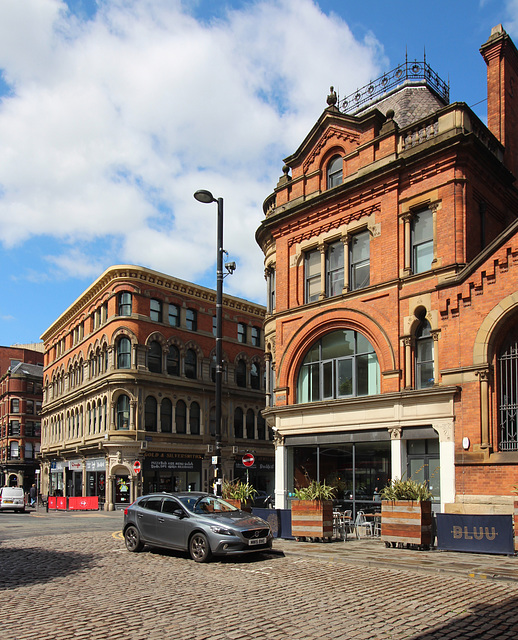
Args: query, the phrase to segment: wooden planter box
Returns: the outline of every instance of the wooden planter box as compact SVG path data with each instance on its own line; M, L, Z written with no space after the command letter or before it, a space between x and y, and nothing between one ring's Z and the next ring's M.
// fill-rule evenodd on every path
M224 498L225 502L226 502L230 504L243 511L251 513L252 510L251 503L247 501L242 501L238 499Z
M381 539L389 546L415 546L429 548L432 543L432 518L431 501L418 502L408 501L382 501L381 530Z
M322 501L294 500L291 504L292 536L299 538L332 538L333 530L333 506L332 501Z

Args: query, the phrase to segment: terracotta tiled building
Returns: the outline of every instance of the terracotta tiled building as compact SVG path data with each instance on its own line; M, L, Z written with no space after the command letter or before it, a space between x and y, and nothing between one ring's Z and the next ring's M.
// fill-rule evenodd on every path
M342 101L331 88L327 107L294 154L286 158L282 177L264 205L265 217L255 236L265 255L268 299L265 333L268 408L264 414L276 437L276 506L287 506L293 488L310 476L339 487L339 497L352 506L368 506L388 479L401 476L428 481L438 508L468 512L512 512L512 486L518 483L518 279L518 92L518 52L506 32L498 25L480 51L487 64L488 120L487 127L464 102L449 104L449 89L425 62L407 62Z
M40 415L42 400L43 362L43 343L23 346L0 347L0 486L21 486L28 492L32 484L39 484L39 468L40 434L41 430Z
M109 510L133 500L139 494L154 491L187 489L210 490L213 477L212 459L215 425L215 291L137 266L113 266L100 276L42 335L45 347L44 398L42 416L42 491L51 495L96 496ZM261 413L265 405L263 324L265 308L236 297L223 295L223 339L224 367L222 421L222 457L224 478L230 479L246 476L241 460L245 452L253 452L256 460L249 477L257 489L273 490L273 445ZM135 472L135 462L140 463L140 472Z

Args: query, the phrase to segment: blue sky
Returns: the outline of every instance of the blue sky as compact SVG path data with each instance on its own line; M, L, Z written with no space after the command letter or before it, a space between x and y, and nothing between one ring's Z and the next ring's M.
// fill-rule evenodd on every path
M262 218L262 204L282 174L283 158L294 151L326 106L325 100L331 83L343 97L408 58L421 60L425 49L428 63L450 86L450 100L466 102L486 121L486 69L478 50L499 22L518 43L518 0L436 0L432 3L376 0L228 0L0 0L0 345L33 342L111 264L139 264L214 288L215 284L215 207L196 203L191 194L200 187L225 199L225 248L239 269L224 282L226 292L264 303L263 258L253 236Z

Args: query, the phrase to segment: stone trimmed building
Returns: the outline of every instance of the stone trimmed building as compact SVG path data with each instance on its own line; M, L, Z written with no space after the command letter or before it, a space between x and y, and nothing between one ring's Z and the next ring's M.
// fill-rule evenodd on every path
M43 344L33 344L29 345L15 345L11 347L0 347L0 486L21 486L28 492L32 484L39 485L39 463L37 459L40 451L40 435L41 431L40 414L42 402L43 362Z
M124 265L109 268L44 332L45 358L42 419L42 491L51 495L95 496L111 510L134 500L138 495L152 491L210 490L213 477L212 459L215 422L215 291L141 267ZM256 460L249 479L258 489L273 490L273 446L261 412L265 407L263 323L265 308L237 297L223 295L223 332L224 370L222 420L222 459L225 478L246 477L241 458L245 452L253 452ZM140 472L135 471L135 462L140 463Z
M436 509L472 513L513 513L513 485L518 484L518 301L518 105L518 51L500 24L480 50L487 64L488 120L487 127L464 102L449 104L449 89L425 62L407 62L342 101L331 88L328 105L295 153L286 159L282 177L264 204L265 217L255 236L264 253L268 293L265 338L268 406L264 413L276 441L276 506L287 507L294 487L313 477L339 487L338 497L354 508L370 506L378 499L377 493L390 478L405 477L427 481L435 496Z

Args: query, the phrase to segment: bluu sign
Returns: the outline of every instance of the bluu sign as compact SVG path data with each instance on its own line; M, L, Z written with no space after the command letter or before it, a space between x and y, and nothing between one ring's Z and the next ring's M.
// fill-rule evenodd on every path
M464 551L495 554L514 554L513 524L511 515L483 515L437 514L437 548L441 550Z

